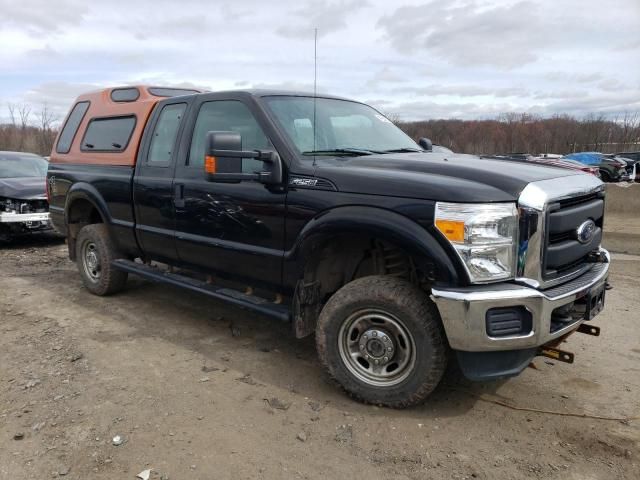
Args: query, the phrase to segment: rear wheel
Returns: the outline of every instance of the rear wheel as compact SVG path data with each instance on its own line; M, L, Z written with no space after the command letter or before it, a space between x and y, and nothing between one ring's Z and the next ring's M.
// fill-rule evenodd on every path
M600 177L603 182L611 182L611 177L608 172L604 171L605 170L600 170Z
M437 310L425 293L407 281L395 277L371 276L356 280L344 286L330 298L320 314L316 332L316 340L319 357L333 378L337 380L349 394L362 401L397 408L404 408L423 402L439 383L446 368L448 350Z
M85 226L81 229L76 240L77 258L78 267L85 287L93 294L103 296L115 293L123 289L127 279L127 273L116 269L112 266L111 262L118 257L115 247L111 239L106 224L93 224Z

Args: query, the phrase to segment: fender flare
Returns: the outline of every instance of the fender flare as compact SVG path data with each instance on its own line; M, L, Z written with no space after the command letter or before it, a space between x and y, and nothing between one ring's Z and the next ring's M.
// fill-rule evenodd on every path
M95 187L88 183L82 182L78 182L73 185L67 194L64 210L65 220L65 224L69 224L69 211L71 207L76 200L82 199L87 201L93 205L97 209L105 224L112 224L112 218L109 212L107 205L102 196Z
M112 221L112 217L109 213L106 203L95 187L85 182L74 183L67 194L64 209L64 220L68 241L68 248L69 258L74 262L76 258L76 248L75 239L72 235L69 221L69 211L75 201L80 200L86 200L97 210L105 224L110 225Z
M413 220L393 211L377 207L359 206L343 206L321 212L306 224L298 236L291 250L285 252L285 267L289 272L288 278L302 278L306 261L316 241L337 234L351 233L358 234L367 234L387 241L403 249L413 256L418 267L425 267L429 262L435 265L438 276L437 283L443 285L459 285L460 273L447 252L434 236L425 228Z

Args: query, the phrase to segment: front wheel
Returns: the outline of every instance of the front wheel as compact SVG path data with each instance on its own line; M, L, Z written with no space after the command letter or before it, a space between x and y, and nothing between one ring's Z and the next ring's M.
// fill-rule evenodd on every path
M439 383L446 368L448 349L437 310L426 294L406 280L384 276L372 276L358 279L344 286L330 298L320 314L316 331L316 343L320 359L333 378L337 380L349 394L362 401L402 409L423 402Z
M116 250L105 224L92 224L81 228L76 241L77 263L85 287L93 294L103 296L115 293L123 289L127 279L127 273L114 268L111 262L118 257Z

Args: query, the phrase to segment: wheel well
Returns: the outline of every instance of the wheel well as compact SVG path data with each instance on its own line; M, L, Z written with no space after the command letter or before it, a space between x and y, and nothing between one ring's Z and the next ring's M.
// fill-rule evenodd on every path
M304 278L298 282L294 303L294 322L297 337L303 337L313 332L318 315L326 301L341 287L358 278L373 275L387 275L405 279L427 291L435 279L435 265L430 262L420 262L420 269L412 255L392 242L369 235L344 234L331 236L315 243L305 256Z
M69 207L67 213L67 225L69 253L71 260L75 260L75 241L80 230L86 225L104 223L103 217L93 203L86 199L81 198L74 201Z
M330 238L314 248L305 267L305 277L310 276L322 284L322 290L326 296L330 296L342 286L357 278L372 275L390 275L406 279L419 284L417 271L412 256L388 241L365 235L361 236L345 235Z

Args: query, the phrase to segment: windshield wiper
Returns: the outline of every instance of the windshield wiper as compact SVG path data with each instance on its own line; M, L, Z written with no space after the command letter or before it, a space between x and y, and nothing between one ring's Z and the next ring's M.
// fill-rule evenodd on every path
M370 155L375 154L380 152L370 150L355 148L340 148L338 149L329 150L325 150L305 151L301 153L304 155L346 155L359 156Z
M418 152L422 152L426 151L418 148L402 147L404 148L401 148L385 150L379 153L404 153Z

